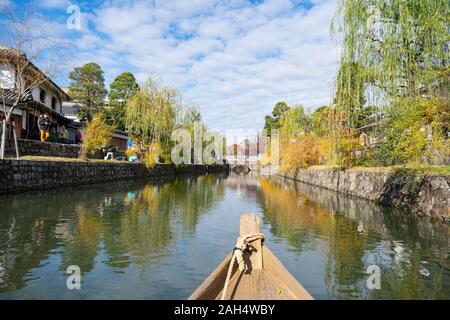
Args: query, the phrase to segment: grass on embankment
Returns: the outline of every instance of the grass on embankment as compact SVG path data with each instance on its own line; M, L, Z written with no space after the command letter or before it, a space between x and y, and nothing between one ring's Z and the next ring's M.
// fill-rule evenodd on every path
M352 172L375 172L386 173L404 171L414 171L419 173L428 174L439 174L450 175L450 166L437 166L415 165L405 165L401 166L377 167L354 167L346 170ZM337 166L330 166L325 165L321 166L312 166L306 169L319 170L332 170L341 169Z
M56 157L40 156L24 156L19 158L19 160L26 161L39 161L60 162L73 162L94 163L130 163L130 162L125 161L111 160L95 159L73 158ZM5 160L18 160L15 158L9 158Z
M384 173L404 171L414 171L419 173L428 174L439 174L450 175L450 166L437 166L415 165L404 165L402 166L376 167L354 167L346 170L348 171L361 172L377 172ZM37 161L73 162L103 163L130 163L132 162L113 160L92 159L74 158L53 157L41 156L25 156L20 158L20 160ZM318 166L311 166L304 169L319 170L337 170L341 169L337 166L325 165ZM16 160L15 158L11 158L7 160Z

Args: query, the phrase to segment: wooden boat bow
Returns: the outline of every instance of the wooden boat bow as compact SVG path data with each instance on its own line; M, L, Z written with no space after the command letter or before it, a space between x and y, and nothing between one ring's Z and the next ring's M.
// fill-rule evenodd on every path
M230 263L235 256L232 254L225 258L218 266L192 294L188 299L191 300L219 300L224 295L226 300L309 300L314 299L303 287L289 272L273 253L266 247L261 239L257 239L250 244L257 250L255 251L244 251L243 254L246 266L246 270L242 272L239 271L236 262L229 273ZM254 214L241 215L240 222L240 237L244 237L250 235L260 234L260 219ZM224 287L227 280L227 275L230 275L229 282L224 294L223 293Z

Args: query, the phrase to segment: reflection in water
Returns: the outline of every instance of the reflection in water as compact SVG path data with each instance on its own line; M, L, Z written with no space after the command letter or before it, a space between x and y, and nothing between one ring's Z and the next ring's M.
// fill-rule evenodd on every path
M300 251L323 251L326 256L326 265L324 279L329 298L372 298L395 299L419 299L426 298L437 299L450 299L449 227L440 223L432 223L425 219L406 215L387 208L381 208L370 202L346 197L334 192L280 178L269 180L261 180L261 204L263 208L265 221L270 226L273 233L288 240L290 244ZM372 263L381 267L381 290L367 290L366 281L367 277L366 270Z
M178 178L169 182L120 186L116 185L113 189L98 187L84 191L72 191L57 193L43 193L8 197L2 198L2 207L0 211L0 258L2 271L0 285L0 291L15 291L24 286L29 278L27 272L40 266L42 261L48 258L48 254L57 248L61 258L59 269L63 272L71 265L78 265L84 274L93 270L100 252L104 252L104 263L119 272L133 264L144 270L147 263L170 253L170 243L174 235L173 229L179 225L185 231L195 235L195 227L199 216L223 197L224 188L219 176L209 176ZM133 191L123 191L133 187Z
M411 216L361 200L348 198L333 192L279 178L262 178L254 175L238 176L207 175L196 177L183 177L151 181L128 182L47 192L0 197L0 299L31 298L96 298L185 299L232 248L238 229L239 216L246 212L254 212L261 216L267 243L299 281L318 299L331 299L450 298L449 226ZM82 290L76 292L65 289L66 270L69 265L78 265L82 272ZM381 290L368 290L366 284L366 268L374 263L381 267Z

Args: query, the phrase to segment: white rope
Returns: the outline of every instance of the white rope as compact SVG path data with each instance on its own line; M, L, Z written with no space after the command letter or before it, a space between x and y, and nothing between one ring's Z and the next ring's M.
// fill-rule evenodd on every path
M244 251L250 251L257 250L250 243L257 240L264 240L264 235L261 233L257 233L253 234L247 235L237 238L236 245L233 252L229 266L227 275L222 293L221 300L225 300L227 295L227 291L234 267L234 266L237 261L239 271L243 272L247 270L247 266L244 259Z

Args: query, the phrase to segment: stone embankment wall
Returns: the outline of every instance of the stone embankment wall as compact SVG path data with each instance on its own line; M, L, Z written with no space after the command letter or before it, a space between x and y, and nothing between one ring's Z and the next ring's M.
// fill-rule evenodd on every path
M142 178L160 177L181 174L198 174L228 172L229 168L227 165L216 165L212 166L200 165L192 165L178 166L167 164L158 164L149 169L142 164L136 163L105 161L91 160L93 161L38 161L16 160L0 160L0 194L46 189L52 189L67 186L72 186L122 180Z
M79 158L80 147L79 145L71 144L65 144L45 142L43 143L40 141L20 139L18 140L19 156L39 156L73 158ZM6 157L15 158L16 156L16 152L13 140L9 139L6 143L5 154ZM92 157L97 159L101 158L101 153L99 152Z
M315 169L300 169L293 173L281 174L285 177L345 194L377 202L384 205L389 205L406 209L410 212L419 215L433 216L450 223L450 175L440 174L419 174L412 171L388 172L377 172L350 170L346 171L337 170Z

